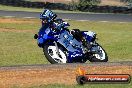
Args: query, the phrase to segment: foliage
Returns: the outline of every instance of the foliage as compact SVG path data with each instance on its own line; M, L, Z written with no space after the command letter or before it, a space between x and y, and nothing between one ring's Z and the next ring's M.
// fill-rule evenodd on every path
M72 0L70 4L69 3L70 7L70 10L78 10L78 2L76 2L73 0Z
M76 2L72 0L72 4L70 5L74 8L71 9L75 10L79 10L83 11L87 9L88 7L99 4L101 1L102 0L79 0L79 2Z
M122 2L128 3L128 6L127 4L128 8L132 8L132 0L119 0Z
M102 1L100 0L79 0L79 4L83 6L84 4L84 6L91 5L96 5L100 3Z
M121 2L125 2L132 3L132 0L120 0Z

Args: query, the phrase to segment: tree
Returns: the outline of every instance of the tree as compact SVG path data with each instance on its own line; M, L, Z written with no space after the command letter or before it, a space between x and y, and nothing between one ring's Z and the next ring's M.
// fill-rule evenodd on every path
M78 7L78 9L84 10L91 6L99 4L101 1L102 0L79 0Z
M79 0L79 4L83 6L92 5L96 5L100 3L102 1L100 0Z
M130 8L132 8L132 0L119 0L122 2L128 3L127 7L128 6Z
M75 10L86 11L84 10L88 11L89 7L91 7L91 6L99 4L101 1L102 0L78 0L78 2L77 2L74 0L72 0L72 3L70 3L70 10Z

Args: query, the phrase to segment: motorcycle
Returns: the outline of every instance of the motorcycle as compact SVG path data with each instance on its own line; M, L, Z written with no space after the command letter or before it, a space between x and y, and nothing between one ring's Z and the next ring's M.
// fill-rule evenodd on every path
M89 31L81 31L78 29L74 29L71 31L69 31L68 27L70 26L67 22L63 21L58 21L60 22L54 21L54 24L61 25L59 24L63 25L59 28L59 31L58 28L50 27L46 27L48 28L43 27L39 30L38 34L36 34L35 33L34 38L37 39L38 46L43 49L44 54L47 59L51 64L62 63L75 63L79 62L80 63L84 63L89 60L91 62L106 62L108 61L108 57L106 52L105 51L102 47L102 46L98 44L96 40L97 40L97 34L95 32Z

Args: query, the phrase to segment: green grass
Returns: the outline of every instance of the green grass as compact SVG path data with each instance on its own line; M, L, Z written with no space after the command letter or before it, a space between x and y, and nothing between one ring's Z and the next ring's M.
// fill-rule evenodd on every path
M49 62L44 58L44 56L42 50L43 49L38 48L36 41L36 40L33 39L34 33L30 32L21 32L23 33L15 31L13 32L8 32L8 31L6 32L0 32L0 66L18 65L23 64L23 65L32 64L44 64ZM39 29L40 25L35 23L34 24L32 23L21 23L23 24L17 23L0 23L0 28L3 29L4 27L5 31L6 29L25 30L34 30L32 31L37 32L37 29Z
M34 33L37 33L41 25L39 24L39 20L29 20L32 21L36 21L33 23L12 23L0 23L0 66L20 65L35 64L45 64L49 63L44 56L43 53L42 49L40 49L37 45L37 41L33 39ZM71 25L70 29L74 28L78 28L82 30L90 30L96 32L98 35L99 40L98 41L104 48L108 54L109 58L109 61L132 61L132 46L131 48L132 42L132 23L114 23L110 22L106 23L100 22L93 22L85 21L87 22L75 21L68 21ZM16 30L29 30L34 32L20 32ZM10 30L15 29L12 31L8 31L2 32L1 29L8 30ZM19 19L22 20L24 19Z
M35 64L43 64L48 63L46 59L44 59L43 55L42 50L37 47L34 40L33 39L33 34L31 33L13 33L7 32L5 33L0 33L0 38L1 36L0 43L1 41L0 48L1 46L0 51L1 49L0 54L0 66L14 65L18 65L22 64L20 65Z

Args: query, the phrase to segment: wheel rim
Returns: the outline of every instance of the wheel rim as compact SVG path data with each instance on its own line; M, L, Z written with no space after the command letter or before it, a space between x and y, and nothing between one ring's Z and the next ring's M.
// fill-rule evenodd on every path
M66 55L60 48L59 50L59 54L58 56L56 46L48 46L48 53L53 60L58 63L66 63L67 60Z
M99 53L94 54L95 57L100 60L104 60L106 57L105 51L101 48L103 47L97 46L93 48L95 49L94 50L98 52Z

